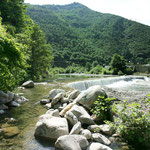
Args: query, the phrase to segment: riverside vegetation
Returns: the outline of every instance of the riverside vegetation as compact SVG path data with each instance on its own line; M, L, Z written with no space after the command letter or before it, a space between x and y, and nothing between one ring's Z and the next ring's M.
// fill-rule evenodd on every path
M0 90L6 91L9 90L13 90L16 86L17 85L21 83L25 80L30 78L30 79L34 80L43 76L49 71L53 57L51 49L51 45L47 44L46 39L44 34L38 25L34 23L32 19L26 15L25 16L26 9L26 5L23 4L24 0L15 0L13 1L10 0L6 1L1 1L0 4L0 60Z
M115 98L109 98L99 97L97 101L94 102L94 107L90 110L99 117L100 115L102 118L102 114L105 114L105 118L106 117L104 122L109 125L119 134L122 139L123 140L129 144L134 148L138 150L144 149L148 149L150 146L149 142L150 140L150 110L149 112L150 104L150 95L148 95L148 98L140 100L137 102L130 103L126 100L122 101L122 103L117 103L119 102L111 103L115 101ZM115 116L113 122L109 120L108 119L108 114L113 113ZM100 102L98 101L101 100Z

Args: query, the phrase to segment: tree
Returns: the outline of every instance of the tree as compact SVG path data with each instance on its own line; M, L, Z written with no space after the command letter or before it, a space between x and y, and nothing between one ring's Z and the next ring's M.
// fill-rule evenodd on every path
M22 44L16 43L16 41L8 34L6 32L4 28L1 24L1 17L0 19L0 56L1 56L0 59L0 90L6 91L8 90L12 90L19 82L23 80L25 73L26 62L24 58L25 57L23 51L22 53L23 46L22 48Z
M118 54L114 54L112 58L110 63L111 69L115 70L115 74L118 74L119 71L122 71L122 73L125 73L126 67L126 61L123 56L121 56Z
M46 74L49 70L51 66L51 64L53 60L53 58L51 50L52 49L50 45L51 44L46 44L46 41L44 33L41 30L39 26L35 24L33 27L31 35L31 41L32 41L30 46L31 48L31 56L29 64L31 65L30 68L30 70L31 78L34 79L40 78L42 76L46 75Z
M0 8L1 16L3 20L1 21L5 24L9 24L14 26L18 29L19 29L18 31L20 31L20 28L22 28L24 25L25 17L26 7L24 4L23 6L24 0L1 0L0 4Z

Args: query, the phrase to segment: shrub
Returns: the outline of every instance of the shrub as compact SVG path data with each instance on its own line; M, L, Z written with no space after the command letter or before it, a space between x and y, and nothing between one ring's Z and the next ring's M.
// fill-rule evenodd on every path
M150 113L149 109L150 105L150 99L146 99L148 100L142 100L142 105L138 103L135 103L129 104L125 101L122 105L121 103L118 110L118 105L113 105L113 110L116 114L117 112L117 116L114 123L110 123L114 128L122 137L123 139L135 148L138 149L145 149L150 147Z
M128 67L127 69L126 67L125 74L129 75L132 75L134 72L131 68Z
M99 96L97 100L98 101L95 101L92 107L91 112L97 116L98 117L102 118L103 122L105 120L110 120L111 119L110 112L111 108L110 110L111 107L109 107L113 104L111 103L116 99L114 98L107 98L100 96Z
M89 73L94 74L98 74L102 73L102 66L98 65L97 66L91 69Z

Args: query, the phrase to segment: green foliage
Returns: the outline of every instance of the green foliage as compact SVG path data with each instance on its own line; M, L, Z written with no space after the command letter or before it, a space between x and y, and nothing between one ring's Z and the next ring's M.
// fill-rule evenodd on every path
M51 50L51 46L48 44L46 44L45 36L43 32L41 31L39 26L35 24L32 29L31 38L30 49L31 47L31 56L29 64L30 64L30 71L31 77L33 80L38 79L41 77L46 75L50 69L53 59L52 53Z
M10 91L14 89L17 85L21 84L24 80L29 79L36 79L47 75L50 69L53 59L51 48L51 46L46 42L45 35L40 29L40 27L33 22L30 18L25 15L25 11L26 7L23 3L25 1L21 0L5 0L1 2L0 7L0 13L2 17L2 20L0 17L0 74L0 90L6 91L10 90ZM2 21L3 25L1 23Z
M89 72L91 74L101 74L102 73L102 69L103 67L99 65L95 66L97 67L92 68Z
M110 65L112 70L112 74L115 75L122 75L126 74L129 75L133 74L133 70L129 67L127 67L127 65L126 61L123 56L121 56L118 54L114 54L111 60Z
M103 68L102 70L102 74L107 75L111 75L112 74L112 70L111 70L108 68Z
M106 120L109 120L110 118L110 113L112 102L116 99L114 98L107 98L100 96L99 96L97 100L98 101L95 101L92 107L91 112L97 116L98 117L100 117L104 120L102 121Z
M145 149L150 147L150 142L149 144L150 138L150 110L149 112L150 104L150 98L149 98L145 100L141 100L141 104L139 103L134 103L130 104L126 102L128 101L124 101L124 103L119 105L115 104L113 106L113 111L117 116L114 123L111 123L111 124L122 137L127 142L137 149Z
M47 41L51 44L53 48L54 58L54 66L66 67L71 65L74 63L86 67L87 62L91 64L96 60L97 64L91 67L93 68L99 65L107 65L110 63L112 56L116 53L124 57L128 61L135 63L144 63L148 62L150 54L150 43L149 45L150 37L150 27L145 25L140 24L136 22L125 19L121 17L108 14L104 14L90 10L90 9L78 3L73 3L73 4L61 6L56 5L52 5L36 6L29 5L27 13L32 19L38 23L47 36Z
M9 24L16 27L17 28L17 32L20 32L21 30L24 26L25 18L26 7L24 4L23 6L24 0L2 0L0 6L1 17L4 19L2 20L4 24Z
M60 67L54 67L56 68L51 68L50 70L50 74L53 75L57 74L61 74L65 73L65 69Z
M0 59L0 89L4 91L11 90L21 81L22 81L25 75L26 62L24 57L25 57L22 51L23 47L21 44L15 42L15 40L11 36L7 34L4 28L1 24L1 21L0 23L0 30L2 31L0 34L0 52L1 56Z
M113 70L114 70L114 74L117 73L117 75L120 70L123 74L125 72L126 66L126 61L123 56L117 55L119 54L114 54L111 60L110 65Z

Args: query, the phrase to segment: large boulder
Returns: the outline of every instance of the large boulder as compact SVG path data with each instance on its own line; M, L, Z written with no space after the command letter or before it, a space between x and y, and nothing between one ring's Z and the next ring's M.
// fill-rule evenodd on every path
M58 138L55 144L55 147L62 150L80 150L85 149L87 148L89 144L87 140L84 136L80 135L64 135L66 136L62 136Z
M30 80L31 81L27 81L22 84L22 87L29 88L33 88L34 86L34 82Z
M84 91L82 91L74 101L76 102L74 103L78 103L82 105L88 109L90 109L93 104L98 98L98 96L106 96L106 94L104 90L101 86L97 85L95 86L93 86Z
M61 136L70 134L69 133L68 124L66 119L65 118L55 117L51 115L51 112L47 112L47 114L41 116L39 120L36 125L35 133L35 137L41 137L48 138L54 140L58 140L56 139L60 137ZM59 114L56 112L52 114L57 116Z
M54 89L50 91L49 94L49 100L51 100L59 93L61 93L65 94L65 91L62 89Z
M111 148L107 146L97 142L92 142L89 147L89 150L113 150Z

